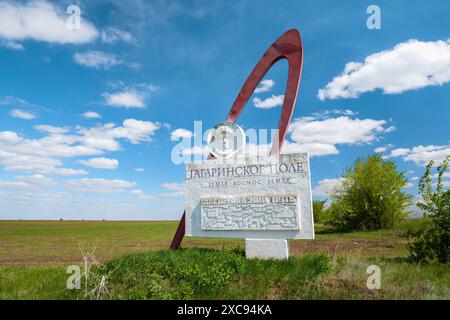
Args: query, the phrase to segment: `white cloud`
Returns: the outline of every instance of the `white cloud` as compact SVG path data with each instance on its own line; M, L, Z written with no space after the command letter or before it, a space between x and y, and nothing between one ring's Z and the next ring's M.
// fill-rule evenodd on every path
M386 130L385 128L385 133L387 133L392 132L396 130L396 127L395 126L392 126L388 127Z
M404 188L409 188L414 187L414 184L407 182L409 183L404 184L406 185L402 187Z
M146 170L143 168L135 168L134 171L137 172L143 172Z
M182 128L179 128L171 132L171 141L177 141L181 138L188 139L193 137L193 133L190 131L186 129Z
M93 158L86 160L79 160L78 162L86 166L94 168L105 169L117 169L119 165L119 161L115 159L111 159L102 157L96 157L98 158Z
M102 194L117 193L125 191L126 189L134 187L137 184L134 182L116 179L90 178L84 178L80 179L65 180L64 183L66 189L71 192L90 193L98 193Z
M0 99L0 105L14 105L23 106L27 106L30 104L25 100L17 97L11 96L4 96L4 97Z
M0 40L0 46L2 46L9 49L18 50L23 50L25 49L21 43L14 41L10 41Z
M286 140L283 145L281 154L298 153L307 152L310 157L319 156L323 156L327 155L338 154L339 152L335 146L331 144L317 143L295 143ZM269 144L255 144L251 143L246 145L244 151L238 156L243 157L247 155L254 156L268 155L272 146Z
M210 153L210 150L207 145L199 146L198 147L197 145L192 147L182 148L179 151L179 156L183 158L183 159L188 158L188 159L194 157L192 156L197 156L202 159L206 159Z
M70 129L67 127L59 127L48 125L38 125L34 126L34 128L39 131L57 135L64 134L68 132L69 132Z
M427 42L415 40L410 40L396 45L393 49L379 52L368 56L363 63L355 62L351 62L347 63L342 74L336 77L322 89L319 90L318 95L319 99L355 98L366 92L370 92L381 88L385 94L398 94L408 90L413 90L429 86L442 85L450 81L450 40L444 41Z
M323 120L318 120L310 117L298 118L293 121L289 127L288 131L291 135L292 141L299 143L318 143L335 145L338 144L346 144L369 143L377 139L378 135L386 131L385 124L386 120L362 119L353 119L346 116L342 116L337 118L331 118Z
M326 179L320 180L318 185L312 190L313 195L316 196L324 196L328 197L333 190L337 187L339 187L343 180L343 178L339 178L335 179Z
M27 113L32 115L36 117L38 116L39 112L45 111L46 112L51 111L48 109L40 106L29 102L21 98L13 96L4 96L0 98L0 106L7 106L11 107L11 109L16 109L21 111L20 113L16 111L13 113L20 116L24 114L22 113ZM14 110L11 110L10 114L10 116L13 111ZM30 117L28 116L24 115L26 116L24 117Z
M165 197L177 197L184 196L185 194L185 184L183 183L163 183L161 186L161 187L170 191L171 192L161 193L160 196Z
M174 191L184 191L185 187L185 183L164 183L160 186L162 187L169 190Z
M0 164L3 165L5 170L8 171L15 172L19 171L24 172L34 172L42 174L53 174L65 176L80 175L85 175L89 173L84 170L79 170L64 168L62 168L62 162L58 159L47 157L41 156L37 156L26 154L22 154L7 152L1 150L2 147L0 142Z
M339 115L343 115L350 116L356 115L359 113L348 109L340 110L342 109L335 109L331 111L331 113Z
M83 145L91 148L100 149L111 151L116 151L120 148L120 144L115 140L120 139L126 139L135 144L146 141L150 141L151 138L156 130L160 128L156 123L148 121L144 121L133 119L127 119L123 121L122 126L116 126L112 123L110 123L100 126L89 128L78 127L78 133L83 136L82 141Z
M36 115L32 113L28 112L18 109L12 109L10 113L11 116L13 117L22 119L27 120L35 119L36 117Z
M273 87L275 83L274 81L270 79L265 79L267 80L262 80L255 90L254 89L254 93L262 93L270 91Z
M127 119L123 121L123 126L116 128L115 132L118 137L122 137L128 139L131 143L136 144L142 141L149 141L154 132L160 128L160 126L154 122L137 120L135 119Z
M184 191L178 191L176 192L170 192L160 193L159 195L162 197L182 197L186 194L185 193Z
M398 157L402 157L403 161L412 161L418 165L426 165L432 160L435 162L434 165L439 165L443 161L446 156L450 155L450 146L446 145L442 146L437 146L433 145L425 146L420 145L410 149L408 148L400 148L392 150L390 154L384 158Z
M135 196L139 199L142 200L146 200L146 201L150 200L154 200L157 198L151 195L145 194L146 193L142 190L138 189L134 189L130 191L131 194Z
M386 158L394 157L403 156L407 155L410 151L409 149L405 148L398 148L393 150L392 150L389 155L386 156Z
M265 99L261 99L257 97L254 97L252 101L255 107L265 109L273 108L282 105L284 100L284 95L273 95L270 97Z
M34 184L22 181L4 181L0 180L0 190L14 191L31 192L40 193L45 191L41 186Z
M93 24L86 20L81 16L81 29L72 28L72 30L67 27L66 22L68 15L61 10L58 10L52 3L42 0L40 1L30 1L26 3L4 1L0 2L0 38L17 44L18 41L29 40L42 41L50 43L65 44L79 44L93 41L98 36L98 32Z
M43 174L74 175L84 175L88 173L84 170L79 170L67 168L63 168L61 158L70 158L82 156L95 156L100 155L107 151L118 151L121 147L119 140L123 139L135 144L150 140L154 133L159 127L156 123L131 119L125 119L120 127L112 123L88 128L77 127L75 132L71 133L69 127L57 127L49 125L39 125L34 128L44 133L45 137L34 139L23 138L13 131L0 131L0 164L8 171L19 171Z
M75 62L81 65L97 69L102 69L106 70L113 66L123 63L123 61L118 56L114 54L97 51L88 51L81 53L75 53L73 57Z
M82 116L87 119L92 119L101 118L101 115L99 113L91 111L87 111L83 113Z
M442 184L443 187L450 187L450 181L443 181Z
M381 146L383 147L378 147L374 149L374 152L378 153L382 153L386 151L387 149L387 147Z
M386 144L386 145L378 147L374 149L374 152L379 153L383 153L387 151L389 149L393 147L393 144ZM384 133L388 133L392 131L392 130L389 129L392 127L390 127L384 131L386 132Z
M58 168L52 172L55 173L55 174L63 176L70 176L85 175L89 174L88 172L82 169L78 169L62 168Z
M450 178L450 172L446 171L448 172L443 172L442 177L443 178ZM439 174L437 173L432 175L432 179L437 179Z
M116 92L110 93L103 93L102 96L104 97L106 105L114 107L131 108L144 108L147 100L151 95L156 93L162 90L157 86L150 83L140 83L136 84L126 85L121 81L119 81L110 83L110 86L114 88Z
M107 28L101 32L101 38L103 42L108 43L114 43L120 41L128 42L128 43L132 42L136 41L135 40L132 35L128 32L120 29L116 27L109 27Z
M142 68L142 64L141 63L133 62L127 62L126 65L131 68L135 70L140 70Z
M23 176L19 176L15 178L17 180L32 183L40 185L52 185L56 183L56 181L41 174L34 174L36 175Z
M315 112L311 114L311 118L318 119L326 119L330 117L330 116L337 115L350 116L354 116L358 115L358 112L353 111L349 109L333 109L331 110L326 110L318 112Z
M286 141L282 149L282 153L296 153L307 152L311 157L318 156L323 156L335 154L338 154L339 152L335 145L331 144L314 142L312 143L294 143Z
M0 133L0 143L7 143L14 144L19 142L23 140L20 136L17 135L17 133L10 131L3 131L1 132Z
M136 91L122 91L124 92L111 93L113 94L105 93L104 95L105 101L108 106L118 107L131 108L144 108L145 105L143 97Z

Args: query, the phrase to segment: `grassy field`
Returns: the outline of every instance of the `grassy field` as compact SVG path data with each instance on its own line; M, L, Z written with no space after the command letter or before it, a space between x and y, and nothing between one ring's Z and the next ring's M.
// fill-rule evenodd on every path
M0 299L83 299L87 298L140 299L202 298L223 299L355 299L450 299L450 267L446 265L420 265L407 261L406 239L399 237L406 224L398 229L369 232L335 233L320 226L316 227L316 240L290 240L291 259L284 261L261 261L244 259L243 240L185 238L182 250L174 252L167 250L177 222L49 221L0 221ZM67 265L83 265L83 255L89 254L91 277L82 280L82 290L70 290L66 289ZM382 273L382 286L380 290L369 290L366 286L367 275L366 270L370 264L378 264ZM107 285L98 287L102 276L106 277Z

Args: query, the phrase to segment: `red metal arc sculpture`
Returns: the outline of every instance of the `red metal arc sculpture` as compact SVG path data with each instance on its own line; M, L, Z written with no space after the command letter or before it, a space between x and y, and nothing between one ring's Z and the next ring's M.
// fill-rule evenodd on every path
M275 63L281 59L287 59L289 67L288 76L284 100L279 121L277 134L271 148L270 154L279 154L284 141L287 129L292 117L297 97L301 77L303 58L303 52L301 39L299 31L295 29L291 29L283 34L272 44L259 61L247 79L240 91L225 121L234 123L237 119L257 86L264 76ZM185 233L185 212L184 212L171 244L170 248L175 250L179 248ZM215 157L210 154L208 158L211 159Z

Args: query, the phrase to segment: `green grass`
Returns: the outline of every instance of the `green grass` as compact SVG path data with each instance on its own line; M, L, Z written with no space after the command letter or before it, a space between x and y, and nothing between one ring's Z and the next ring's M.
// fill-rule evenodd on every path
M98 295L104 299L450 299L450 266L437 264L425 265L412 263L407 260L406 240L398 235L412 222L406 222L397 229L363 232L337 233L322 226L316 226L316 240L290 240L291 258L285 261L265 261L244 259L243 240L186 238L183 242L183 249L176 251L167 250L176 227L176 222L45 221L0 221L0 299L89 299L97 296L86 294L96 288L102 276L107 277L107 290ZM89 269L93 274L86 283L84 278L81 290L67 290L66 285L67 278L66 267L71 264L81 265L82 256L80 248L92 254L90 262L98 261ZM366 288L367 267L373 264L380 266L382 286L380 290L370 290Z
M0 265L37 265L41 266L78 264L81 260L81 252L95 250L96 259L104 261L132 252L167 249L178 224L173 221L0 221ZM242 240L224 239L204 239L188 238L183 245L189 247L200 246L231 247L242 246Z
M0 300L9 299L72 299L80 297L80 293L66 288L67 275L64 267L38 267L16 266L0 267Z
M302 285L329 271L331 267L331 260L325 255L306 255L302 257L293 257L285 261L271 261L247 260L242 250L197 249L193 248L176 251L165 250L129 255L92 268L87 290L85 290L86 279L83 277L81 290L69 290L65 288L67 277L64 268L54 267L6 267L1 270L0 283L0 299L80 299L96 297L96 288L102 276L107 276L108 292L99 297L110 299L251 299L294 298L299 295Z
M109 283L110 287L111 298L140 299L252 299L269 298L270 291L280 286L286 289L282 297L292 295L299 289L298 285L315 278L330 269L330 259L324 255L307 255L303 257L294 257L286 261L271 261L249 260L245 259L244 251L238 250L196 249L184 249L177 252L171 251L162 251L137 254L121 258L107 263L100 273L111 274Z

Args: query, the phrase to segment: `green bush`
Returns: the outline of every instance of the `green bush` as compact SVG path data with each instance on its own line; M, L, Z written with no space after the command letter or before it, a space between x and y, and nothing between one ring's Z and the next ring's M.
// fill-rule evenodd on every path
M419 191L422 199L416 205L424 211L423 221L418 228L408 230L405 235L413 240L408 246L411 258L416 261L423 262L437 261L444 263L448 261L450 257L449 245L450 241L450 190L443 191L443 177L447 169L450 156L447 156L441 165L437 167L437 181L435 191L433 188L431 170L433 166L433 160L428 164L424 174L419 183Z
M325 207L326 201L327 200L313 200L313 210L314 222L317 223L326 223L327 221L327 211Z
M301 258L291 257L287 260L268 260L246 259L243 250L238 249L232 250L225 249L221 250L189 248L172 251L167 250L129 255L109 262L94 272L99 275L108 275L107 285L108 293L99 296L100 298L123 299L257 299L265 298L272 288L279 288L279 295L288 298L295 298L303 288L302 285L329 271L332 266L329 257L325 255L305 255ZM94 282L90 285L91 291L98 284Z
M120 290L114 290L114 298L149 299L186 299L193 298L198 291L216 289L222 287L230 278L234 274L240 272L245 259L244 255L238 250L227 251L219 256L216 250L207 250L184 249L176 251L159 251L149 254L137 254L107 263L105 267L111 274L110 282L120 283Z
M344 173L342 181L339 186L335 188L331 195L332 202L328 210L329 216L329 223L334 226L345 231L356 230L371 230L389 228L393 227L408 214L406 209L410 202L411 196L402 191L402 188L406 186L407 181L403 173L398 172L394 162L382 159L381 155L375 154L365 157L360 157L354 162L353 166L347 169Z

